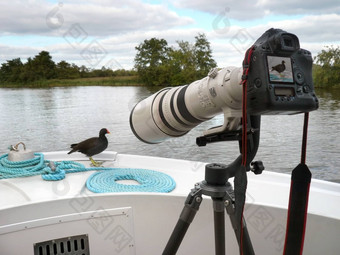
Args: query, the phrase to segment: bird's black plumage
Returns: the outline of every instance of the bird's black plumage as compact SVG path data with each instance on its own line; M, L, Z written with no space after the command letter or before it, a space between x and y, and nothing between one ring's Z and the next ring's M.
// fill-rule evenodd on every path
M71 146L72 150L67 153L70 154L77 151L78 151L88 156L89 157L91 157L102 152L106 149L108 145L108 141L105 135L110 133L106 128L102 128L99 133L99 137L93 137L76 144L72 144Z
M283 73L281 72L285 71L286 67L285 65L285 61L282 61L282 63L275 66L273 66L271 71L275 71L274 70L278 72L279 73Z

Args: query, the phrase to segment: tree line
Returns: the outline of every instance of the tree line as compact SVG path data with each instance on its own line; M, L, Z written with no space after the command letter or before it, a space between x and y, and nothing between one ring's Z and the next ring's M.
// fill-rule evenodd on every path
M314 58L315 62L313 69L313 77L315 87L327 88L336 87L340 88L340 46L335 47L333 46L327 46Z
M32 58L28 58L26 63L23 63L20 58L9 60L1 64L0 71L0 83L9 84L28 84L37 81L56 79L69 79L99 77L130 76L138 76L141 83L150 86L176 86L190 83L206 76L211 68L216 67L216 63L212 56L212 51L209 42L204 34L198 34L195 38L195 43L190 43L186 41L177 41L177 47L174 46L170 47L165 39L159 39L155 38L147 39L134 48L137 50L134 61L134 69L130 70L114 70L104 67L97 69L90 69L83 65L79 67L73 63L71 64L63 60L58 63L54 62L48 51L42 51L37 55ZM327 46L314 57L313 74L314 86L323 88L340 87L340 46Z
M195 37L196 41L193 45L184 41L177 41L178 47L169 47L167 41L163 39L152 38L143 42L136 47L137 53L135 57L135 68L142 81L147 85L160 86L174 86L186 84L202 78L206 76L211 68L216 67L216 63L212 57L212 53L209 42L204 34L199 34ZM333 87L340 88L340 46L327 46L314 57L313 74L314 86L320 88L331 88Z
M199 33L195 38L195 43L193 44L186 41L177 41L177 47L170 47L165 39L152 38L141 43L135 47L137 53L134 60L135 64L135 68L142 82L149 86L174 86L186 84L205 77L211 69L211 68L216 67L216 63L212 56L212 52L210 44L205 35Z
M79 67L75 64L71 64L63 60L56 64L48 51L41 51L40 53L32 58L28 58L26 63L23 63L19 57L11 60L7 60L6 62L1 64L0 71L0 82L5 83L17 83L22 84L31 83L37 81L55 79L74 79L78 78L101 77L124 76L136 75L136 72L122 69L113 71L113 70L103 66L101 69L90 69L83 65Z
M199 34L195 37L196 41L193 45L184 41L177 41L178 47L169 47L167 41L163 39L152 38L143 42L136 47L137 53L135 59L135 67L141 79L145 84L153 86L174 86L186 84L202 78L206 76L211 68L216 67L216 62L212 57L212 53L209 42L204 34ZM320 88L340 88L340 46L327 46L314 57L313 74L314 86Z

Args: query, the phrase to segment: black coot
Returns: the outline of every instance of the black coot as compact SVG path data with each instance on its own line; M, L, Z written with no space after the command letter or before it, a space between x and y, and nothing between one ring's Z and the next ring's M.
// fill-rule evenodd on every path
M105 135L110 133L106 128L102 128L99 133L99 137L93 137L85 140L79 143L71 145L72 150L67 153L70 154L78 151L88 156L94 166L96 166L100 165L100 163L93 160L91 156L98 154L102 152L106 149L108 145L108 141Z
M282 61L282 63L275 66L273 66L271 71L275 71L274 70L278 72L279 73L283 73L281 72L285 71L286 67L285 65L285 61Z

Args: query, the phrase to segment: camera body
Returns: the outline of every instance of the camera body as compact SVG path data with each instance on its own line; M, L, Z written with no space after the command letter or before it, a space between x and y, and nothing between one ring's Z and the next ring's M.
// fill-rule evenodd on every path
M247 106L248 112L252 115L294 114L304 112L309 112L318 108L318 100L314 92L312 76L312 68L313 60L310 52L300 48L299 40L294 34L288 33L280 29L272 29L267 30L255 43L253 52L251 56L249 71L247 79Z

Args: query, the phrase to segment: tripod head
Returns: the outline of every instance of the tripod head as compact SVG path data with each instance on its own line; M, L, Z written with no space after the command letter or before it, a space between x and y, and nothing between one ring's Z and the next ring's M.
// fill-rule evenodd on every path
M248 132L248 136L247 165L247 171L251 171L250 170L256 174L261 174L264 169L264 167L261 161L252 162L257 152L259 145L260 137L260 133L261 115L249 115L248 118L248 126L250 127L247 132ZM240 154L231 164L227 165L219 164L208 164L206 170L206 180L218 185L217 183L224 181L223 185L224 185L227 180L235 176L235 172L240 168L242 161L242 157ZM212 143L224 141L239 141L239 151L242 152L242 130L240 129L236 131L224 131L219 133L209 134L196 138L196 144L199 146L205 146L209 143ZM222 168L224 173L225 171L225 176L219 173ZM209 176L207 179L207 171ZM216 166L220 165L220 167ZM224 182L225 177L226 179Z

